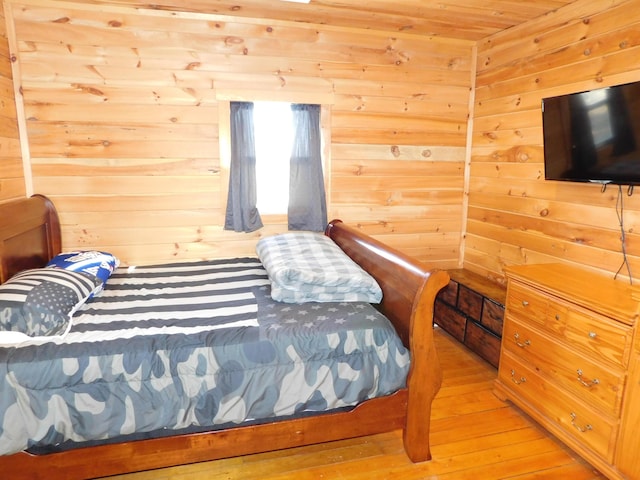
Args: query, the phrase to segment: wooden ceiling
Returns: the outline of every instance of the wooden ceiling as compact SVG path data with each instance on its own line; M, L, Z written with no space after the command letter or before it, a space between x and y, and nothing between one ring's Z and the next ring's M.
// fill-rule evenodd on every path
M519 0L310 0L309 4L296 3L282 0L156 0L149 2L134 0L89 0L82 3L129 5L137 7L183 12L195 12L334 25L344 27L354 27L393 32L402 32L472 41L477 41L500 31L544 15L576 0L537 0L533 1Z

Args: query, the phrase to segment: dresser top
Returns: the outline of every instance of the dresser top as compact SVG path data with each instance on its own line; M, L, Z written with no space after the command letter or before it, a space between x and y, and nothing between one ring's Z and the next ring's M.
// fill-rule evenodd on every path
M607 316L628 325L635 325L640 311L640 287L624 281L618 280L574 266L562 264L535 264L505 267L505 273L509 279L513 278L551 294L557 295L583 307Z

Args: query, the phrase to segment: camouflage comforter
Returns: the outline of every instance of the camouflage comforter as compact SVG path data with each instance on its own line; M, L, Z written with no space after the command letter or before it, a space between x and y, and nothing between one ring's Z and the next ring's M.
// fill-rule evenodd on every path
M130 434L239 423L352 406L368 398L389 394L404 386L410 357L387 320L368 303L327 303L283 304L270 299L268 276L256 258L239 259L116 270L101 294L89 300L75 316L72 328L63 340L23 343L0 351L0 454L8 454L32 447L118 438Z

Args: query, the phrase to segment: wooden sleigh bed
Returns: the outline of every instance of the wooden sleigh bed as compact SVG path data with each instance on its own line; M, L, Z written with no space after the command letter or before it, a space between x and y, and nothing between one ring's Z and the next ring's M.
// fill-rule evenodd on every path
M405 387L389 395L367 400L350 409L225 429L84 447L41 455L23 452L0 456L0 470L4 478L92 478L224 458L344 439L402 429L406 453L412 462L428 461L431 457L429 439L431 404L441 385L441 371L433 341L433 305L436 294L449 280L447 272L431 269L337 220L329 224L325 233L352 259L376 279L383 292L383 299L378 308L393 324L403 343L410 350L411 361ZM46 197L36 195L30 198L0 204L0 283L4 283L15 274L26 269L42 267L61 250L60 225L54 206Z

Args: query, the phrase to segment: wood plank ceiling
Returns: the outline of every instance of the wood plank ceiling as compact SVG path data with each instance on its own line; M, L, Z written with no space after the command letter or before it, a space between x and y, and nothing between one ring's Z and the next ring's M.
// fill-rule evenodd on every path
M540 0L532 1L510 0L310 0L309 4L278 0L191 0L187 2L180 0L157 0L150 2L135 0L90 0L83 3L123 5L180 12L205 13L333 25L343 27L352 27L393 32L402 32L472 41L477 41L500 31L550 13L576 0Z

